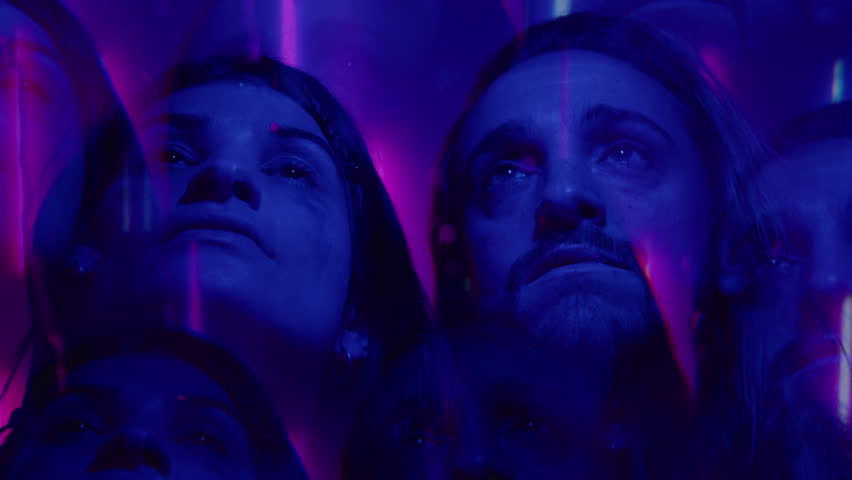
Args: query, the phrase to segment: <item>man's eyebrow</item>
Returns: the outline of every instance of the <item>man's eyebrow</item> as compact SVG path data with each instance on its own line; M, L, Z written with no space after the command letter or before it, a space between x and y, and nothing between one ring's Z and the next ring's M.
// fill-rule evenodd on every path
M675 143L671 135L657 123L646 116L636 111L620 109L612 106L599 104L588 109L584 114L582 118L583 123L607 123L611 124L623 122L629 122L641 124L655 131L666 139L670 143Z
M324 150L327 154L333 158L334 156L332 148L326 140L320 136L308 131L298 128L278 125L273 123L270 128L270 132L276 136L286 140L292 140L294 139L309 142L315 144Z
M529 124L515 120L511 120L503 123L493 129L487 134L479 142L468 157L468 161L472 160L487 151L496 149L504 144L528 138L531 136Z
M144 120L140 126L144 128L156 125L160 125L164 124L174 126L182 130L201 130L207 127L209 123L209 119L198 115L174 113L166 112Z

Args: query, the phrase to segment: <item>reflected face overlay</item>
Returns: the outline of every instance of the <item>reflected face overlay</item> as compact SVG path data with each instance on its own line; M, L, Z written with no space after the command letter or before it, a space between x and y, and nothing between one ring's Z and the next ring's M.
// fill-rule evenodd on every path
M199 369L176 359L156 354L124 354L91 362L69 373L67 389L38 414L33 427L28 430L12 469L12 478L39 480L184 479L255 479L249 443L244 428L233 404L222 388Z
M419 370L413 362L403 363L394 390L387 391L394 402L382 411L378 419L390 449L374 461L379 464L380 478L431 479L456 478L609 478L614 471L614 459L607 443L602 413L602 400L597 394L589 376L578 367L565 367L530 348L507 340L497 341L462 338L447 350L435 349L436 358L426 357L435 364Z

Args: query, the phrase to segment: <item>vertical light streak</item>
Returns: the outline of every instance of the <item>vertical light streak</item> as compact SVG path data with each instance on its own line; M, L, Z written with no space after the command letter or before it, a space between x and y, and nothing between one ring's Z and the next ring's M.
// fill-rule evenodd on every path
M845 67L843 59L837 59L834 64L833 69L831 93L831 102L834 103L842 102L844 99L844 73Z
M281 33L281 57L285 64L298 68L299 64L298 35L298 12L296 6L296 0L281 0L281 5L280 12L281 18L280 25L282 29Z
M852 293L844 299L842 310L842 338L841 342L842 350L842 358L839 366L838 381L838 416L844 424L848 421L851 387L852 379L850 373L850 363L849 352L852 347Z
M571 10L571 0L554 0L553 5L553 14L554 18L565 16L569 14Z

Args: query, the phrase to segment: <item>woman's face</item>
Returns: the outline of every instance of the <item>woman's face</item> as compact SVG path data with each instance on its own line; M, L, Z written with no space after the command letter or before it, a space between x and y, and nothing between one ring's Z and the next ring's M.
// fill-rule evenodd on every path
M108 292L130 288L136 305L164 305L187 326L224 340L243 354L243 349L233 344L242 342L259 347L260 340L312 348L329 345L337 335L348 289L351 255L348 207L344 184L327 139L311 116L292 99L268 87L227 81L183 89L151 108L139 125L139 134L147 160L147 172L119 179L104 199L98 242L105 255L100 286Z
M21 448L13 463L10 478L40 480L180 479L255 479L248 437L233 403L222 388L202 371L182 361L161 355L140 353L120 355L94 361L70 372L67 390L36 415L32 426L23 433Z
M62 258L67 250L81 195L83 164L80 154L83 142L78 107L70 81L61 66L59 51L46 31L19 10L6 4L0 4L0 193L0 201L3 206L0 224L0 236L3 245L0 262L4 269L20 272L31 240L38 255L54 259Z

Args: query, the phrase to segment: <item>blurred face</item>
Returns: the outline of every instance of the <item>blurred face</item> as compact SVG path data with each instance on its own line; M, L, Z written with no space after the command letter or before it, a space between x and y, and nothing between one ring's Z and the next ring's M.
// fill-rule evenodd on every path
M405 394L387 411L391 423L384 427L391 436L390 449L380 460L380 471L389 478L420 479L469 478L570 478L575 479L608 478L613 471L613 456L601 427L603 402L593 392L593 385L578 370L554 369L555 364L518 344L465 339L448 352L440 352L434 368L425 370L435 373L434 377Z
M120 179L104 201L105 228L97 235L107 256L101 276L101 290L112 291L127 287L128 277L133 278L134 305L162 305L179 315L177 320L232 343L244 340L258 347L260 339L314 347L329 343L337 333L344 306L350 271L350 242L347 203L343 183L326 138L312 118L295 101L265 86L222 82L181 90L150 110L143 120L140 133L153 179L131 178L130 184L141 187L142 194L135 202ZM126 275L127 270L140 273L134 277Z
M466 162L463 239L474 304L481 313L495 315L507 311L540 337L582 337L584 342L607 344L612 331L639 331L655 310L643 269L664 314L679 321L689 317L700 262L708 244L711 202L698 153L685 126L686 107L654 80L616 59L588 51L575 50L540 55L517 65L495 81L474 107L462 131L460 151Z
M80 197L83 169L81 158L82 135L76 96L59 60L59 52L47 33L28 17L13 7L3 3L0 7L0 132L0 195L3 207L0 224L2 243L0 262L4 269L22 272L24 257L32 240L37 251L41 256L57 258L66 252ZM32 238L37 215L42 209L37 238Z
M36 416L34 426L24 433L24 443L13 464L11 478L39 480L180 479L255 479L247 437L231 401L220 386L198 369L179 360L152 354L128 354L94 361L69 374L67 392L53 401Z
M785 347L783 356L788 364L784 371L808 391L815 392L834 410L843 398L849 399L848 390L845 396L839 392L842 377L848 374L848 362L841 359L839 345L852 332L852 196L847 181L852 174L852 139L837 139L806 144L779 158L767 166L758 181L769 201L768 215L780 223L785 236L775 239L770 252L762 254L763 263L748 292L737 301L738 313L745 319L751 319L752 330L762 331L770 344L767 350L770 357Z

